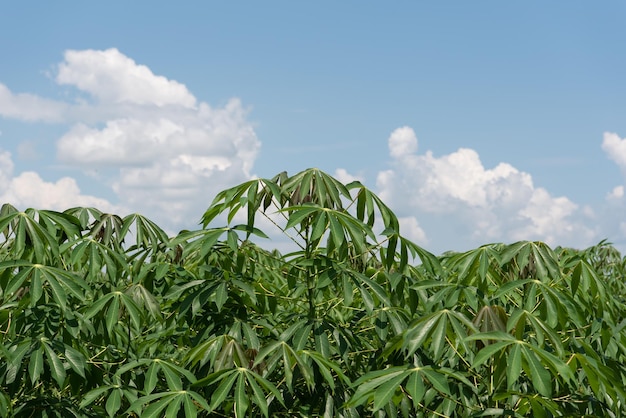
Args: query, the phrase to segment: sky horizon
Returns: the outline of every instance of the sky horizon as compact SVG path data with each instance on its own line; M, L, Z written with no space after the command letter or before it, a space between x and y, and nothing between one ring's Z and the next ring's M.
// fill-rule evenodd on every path
M505 4L493 1L470 4L460 2L372 4L356 2L301 4L279 0L270 4L193 2L177 5L160 2L89 4L70 1L31 7L28 2L2 5L0 20L0 202L24 208L64 210L73 206L94 206L106 211L144 213L170 232L198 227L201 215L217 192L250 179L316 167L346 182L357 179L379 195L399 215L403 234L433 253L468 250L487 243L537 239L551 245L584 248L606 239L626 253L626 87L622 74L626 59L626 33L620 29L626 14L625 4L612 0L593 7L586 2Z

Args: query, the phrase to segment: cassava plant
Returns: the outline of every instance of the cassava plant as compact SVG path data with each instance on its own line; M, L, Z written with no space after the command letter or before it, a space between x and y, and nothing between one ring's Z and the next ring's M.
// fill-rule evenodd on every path
M552 248L541 242L490 244L462 253L446 253L437 257L402 236L397 216L377 196L357 181L346 185L318 169L308 169L292 176L282 173L270 179L255 179L219 193L201 217L201 227L169 237L156 223L138 213L123 217L93 208L72 208L62 212L16 208L6 203L0 211L0 416L31 417L39 416L80 417L123 416L160 417L196 416L461 417L496 416L529 417L588 416L620 417L626 414L626 309L625 262L620 253L605 241L587 249ZM278 252L268 237L290 242L291 250Z

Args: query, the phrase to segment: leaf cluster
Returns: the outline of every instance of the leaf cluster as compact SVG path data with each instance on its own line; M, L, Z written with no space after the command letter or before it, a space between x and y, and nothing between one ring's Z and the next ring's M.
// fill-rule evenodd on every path
M541 242L490 244L462 253L447 253L437 257L402 236L397 216L374 194L357 181L346 185L314 168L290 176L283 172L271 179L255 179L219 193L203 215L199 229L168 236L156 223L138 213L123 217L90 208L72 208L62 212L28 209L22 212L6 203L0 211L0 416L32 417L177 416L337 416L341 417L488 416L621 416L625 414L626 380L625 260L606 241L585 250L551 248ZM283 254L258 243L278 234L292 241L293 251Z

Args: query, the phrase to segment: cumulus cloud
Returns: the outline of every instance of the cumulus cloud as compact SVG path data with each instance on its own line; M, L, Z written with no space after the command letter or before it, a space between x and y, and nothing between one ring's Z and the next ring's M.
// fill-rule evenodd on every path
M65 61L59 65L56 79L59 84L76 86L81 91L88 93L102 102L109 103L126 103L161 106L172 105L193 108L196 104L196 99L183 84L165 77L155 75L146 65L139 65L116 49L112 48L105 50L67 50L64 55Z
M26 121L60 122L64 118L69 106L64 103L39 97L35 95L24 93L15 94L9 90L10 89L0 82L0 116Z
M105 199L83 194L74 179L69 177L64 177L54 182L44 181L37 173L30 171L23 172L18 175L14 175L14 165L10 152L0 150L0 202L5 203L7 202L22 210L30 207L62 211L71 207L80 206L96 207L106 212L119 212L123 209L112 204Z
M8 187L10 183L13 173L14 168L14 164L11 157L11 154L7 151L0 150L0 192Z
M381 197L385 200L404 217L415 217L423 225L421 218L428 219L429 223L454 229L447 232L456 234L458 240L470 246L488 241L519 239L540 239L552 244L573 240L585 246L593 239L595 232L578 222L586 214L566 197L553 197L544 189L534 185L531 176L506 163L501 163L492 168L485 168L475 150L464 148L436 158L429 150L419 155L417 137L410 127L401 127L390 135L388 142L391 159L391 169L378 173L377 186ZM426 229L424 236L437 236Z
M404 126L393 131L388 141L389 145L390 153L393 158L403 158L403 157L414 153L417 151L418 141L414 131L410 127Z
M48 209L60 211L76 206L95 207L103 211L117 213L121 212L121 208L112 204L105 199L99 198L94 196L82 194L76 182L76 180L70 177L63 177L55 182L45 182L37 173L30 171L22 173L16 177L12 178L10 183L0 198L4 202L11 202L11 204L21 209L32 207L39 209Z
M341 182L345 184L346 184L350 183L354 181L358 181L363 182L363 179L364 180L362 176L354 175L351 174L346 170L342 168L339 168L335 170L334 177Z
M613 188L607 195L607 199L610 200L621 200L624 196L624 186L620 185Z
M55 80L60 86L73 88L78 93L72 101L59 102L28 94L15 94L0 84L0 116L28 121L57 122L67 126L67 130L56 142L57 159L65 168L80 170L116 193L120 205L145 214L172 229L195 226L204 210L218 191L253 177L252 169L261 145L248 118L248 111L236 97L221 107L214 107L197 99L182 83L154 73L148 66L139 64L116 49L104 50L70 50L65 52L63 61L58 65ZM75 198L78 192L67 177L54 184L55 193L64 193ZM21 180L37 183L35 178L27 176ZM21 199L15 190L9 197ZM25 147L18 149L25 156Z
M609 158L615 162L619 166L622 171L626 172L626 139L620 138L617 134L613 133L605 132L602 144L602 148Z
M403 236L422 246L427 245L429 242L425 232L420 225L417 219L413 216L409 216L407 217L399 217L398 219L400 226L400 231Z

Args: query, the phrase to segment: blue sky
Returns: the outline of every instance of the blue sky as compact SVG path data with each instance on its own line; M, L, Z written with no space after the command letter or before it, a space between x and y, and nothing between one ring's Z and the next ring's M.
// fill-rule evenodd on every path
M31 2L2 4L0 11L0 198L21 207L48 207L60 210L73 205L95 205L111 211L146 213L171 231L193 227L216 192L254 176L268 177L287 169L291 174L313 165L346 180L357 178L384 197L402 219L406 234L433 252L468 249L487 242L538 239L554 245L585 247L606 238L626 250L624 175L626 171L626 59L625 4L617 0L591 4L585 1L504 3L494 1L472 2L216 2Z

